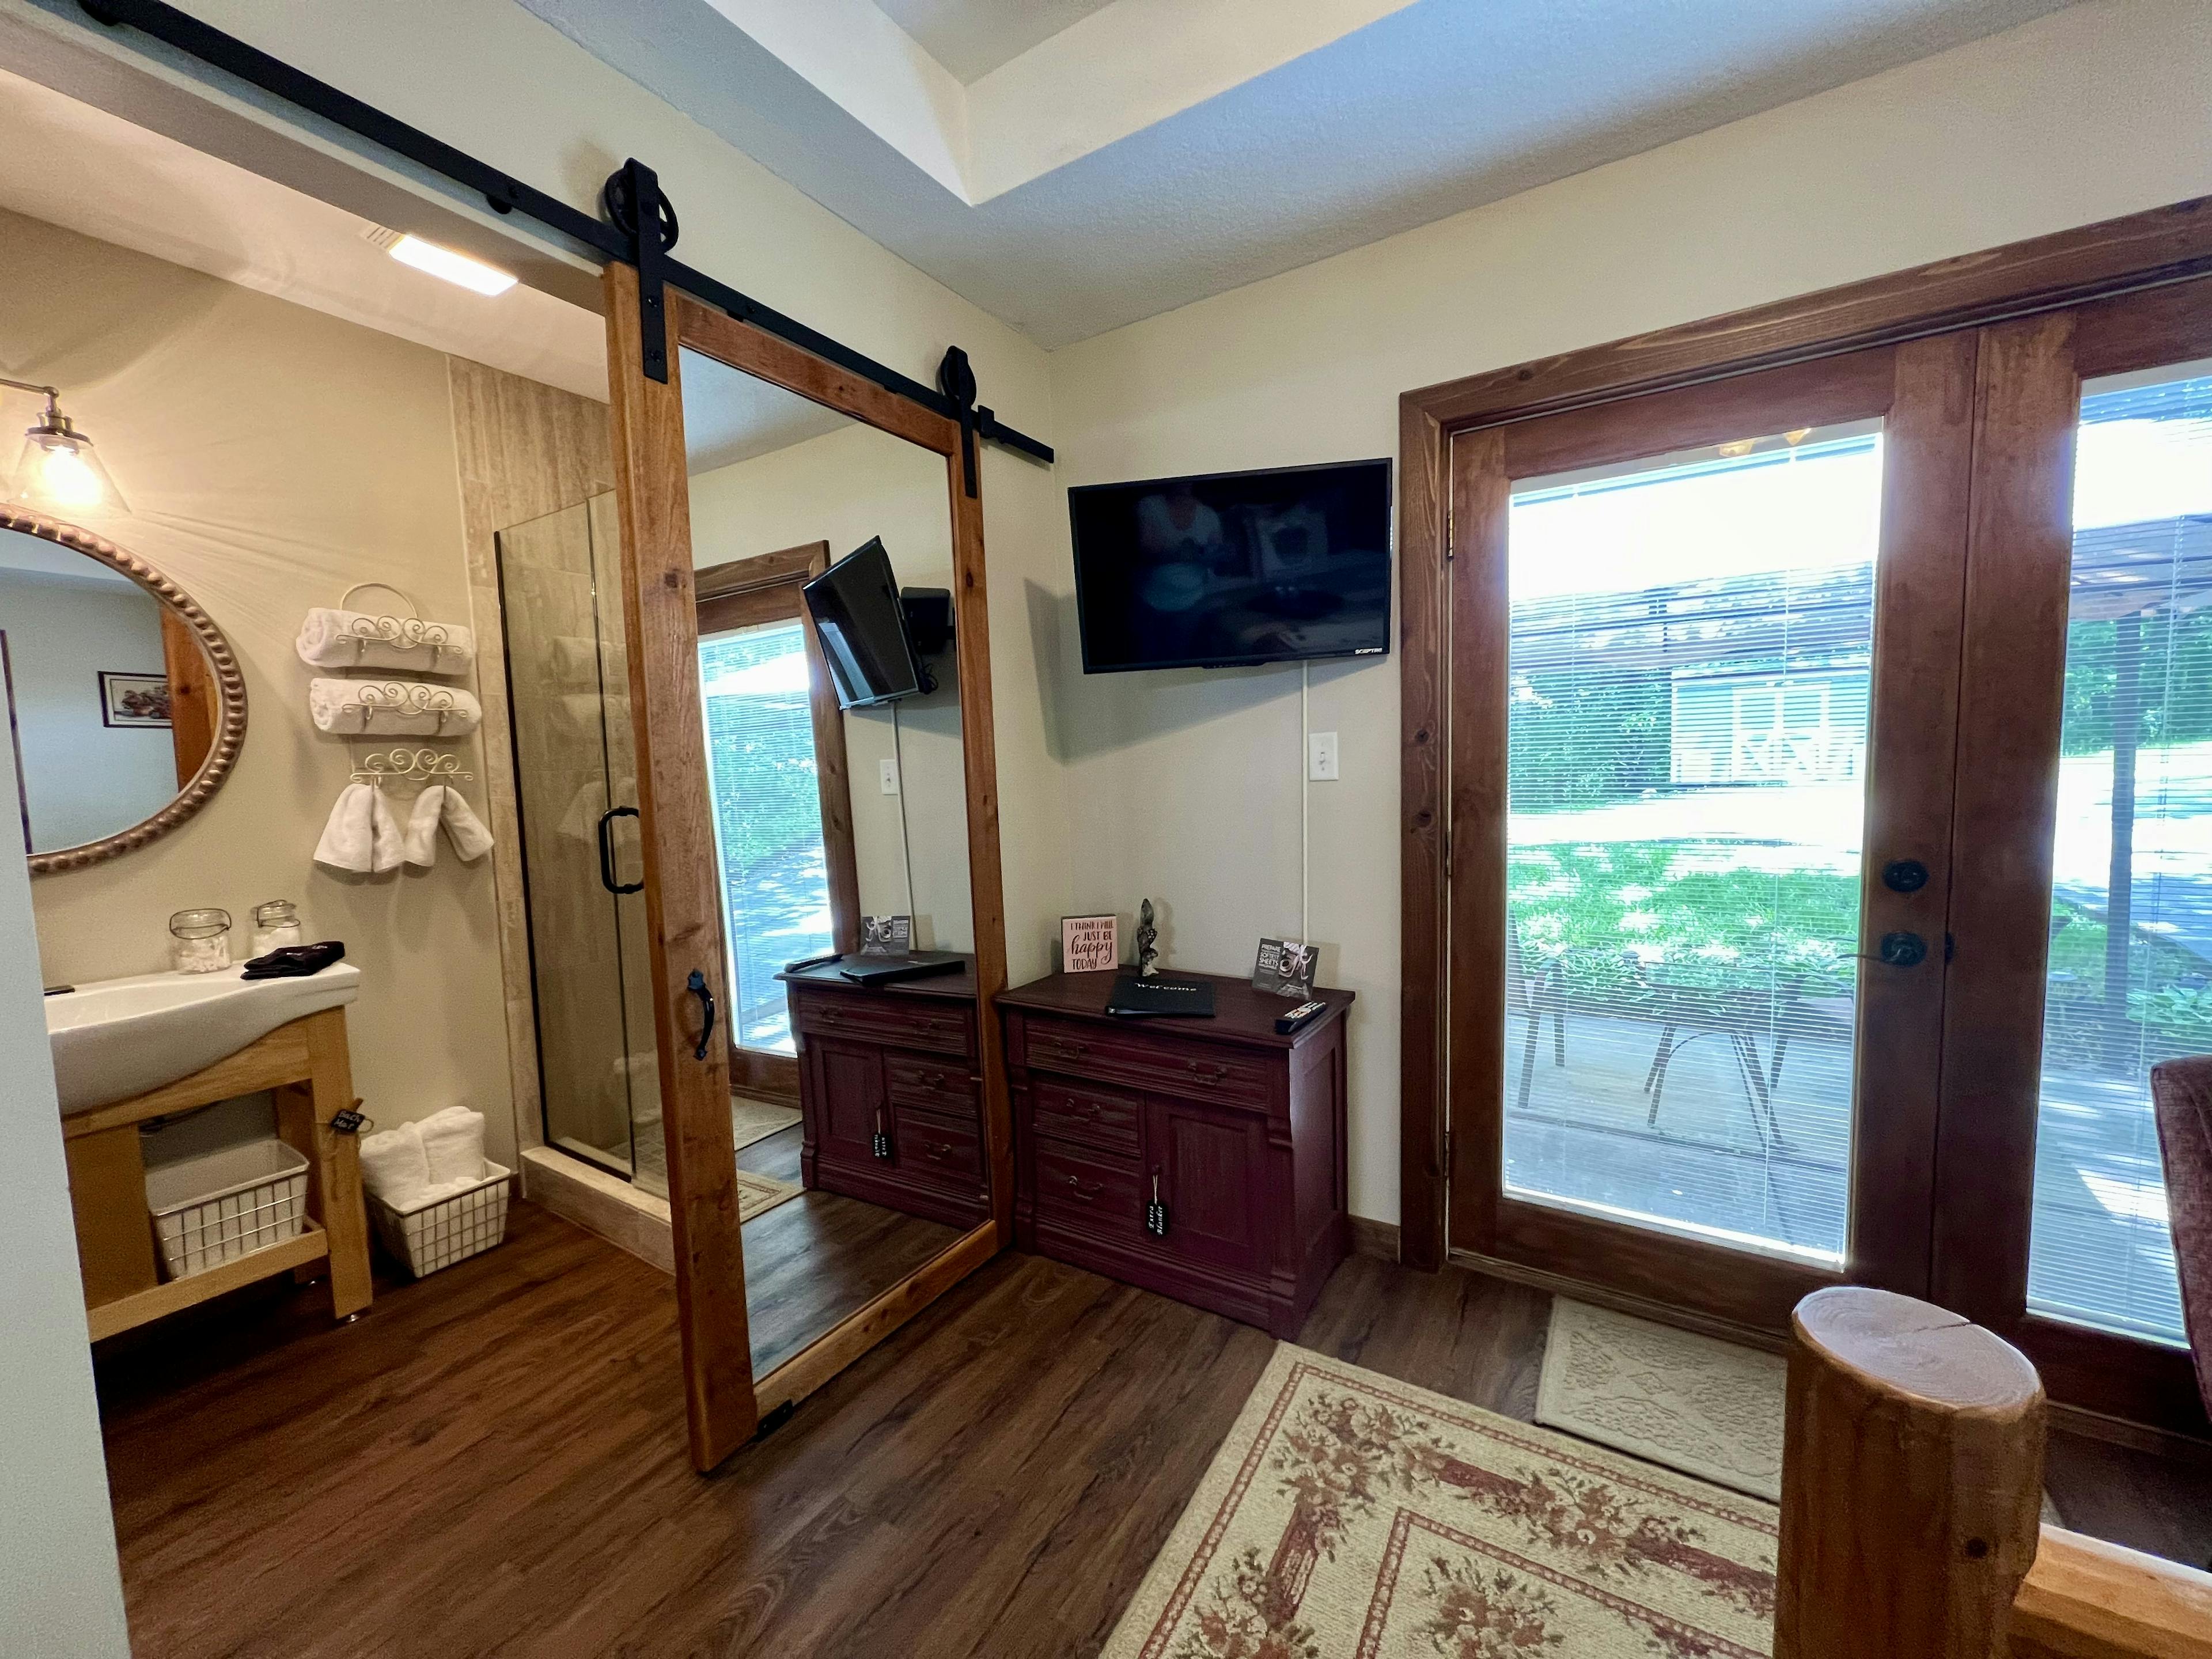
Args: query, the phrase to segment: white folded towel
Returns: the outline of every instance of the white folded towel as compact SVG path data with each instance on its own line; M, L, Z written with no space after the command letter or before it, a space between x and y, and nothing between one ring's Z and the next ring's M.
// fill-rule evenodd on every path
M380 790L368 783L353 782L340 793L313 854L314 861L331 868L357 873L384 873L402 863L405 847L400 826Z
M428 868L435 860L437 832L441 823L457 854L465 863L482 857L494 845L491 835L457 790L441 784L427 787L416 798L404 836L405 862Z
M425 1139L420 1125L411 1122L361 1138L358 1149L362 1179L368 1191L384 1202L397 1208L405 1208L420 1200L431 1182Z
M610 725L619 730L626 730L630 724L629 699L625 690L623 694L602 696L595 692L563 695L559 699L560 709L572 734L587 737L595 742L604 727Z
M485 1120L480 1113L458 1105L435 1113L416 1126L426 1155L428 1182L432 1185L482 1180L485 1175L484 1157Z
M466 689L411 681L351 680L317 678L309 682L310 712L317 728L325 732L459 738L474 732L482 720L481 704Z
M412 673L459 674L468 672L475 658L474 632L465 625L392 618L371 613L319 607L307 611L296 641L297 655L311 667L392 669Z

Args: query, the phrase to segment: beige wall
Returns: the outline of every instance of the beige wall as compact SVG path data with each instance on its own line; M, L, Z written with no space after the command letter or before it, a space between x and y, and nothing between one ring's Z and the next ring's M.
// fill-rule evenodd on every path
M985 401L1011 423L1050 442L1051 406L1044 352L1012 327L966 302L508 0L380 0L374 6L271 6L264 0L185 0L189 12L593 215L605 177L633 155L652 164L683 216L681 257L690 264L929 385L946 346L958 343L971 356ZM1002 846L1012 975L1016 982L1044 971L1066 886L1057 798L1025 612L1024 569L1047 556L1066 509L1052 471L986 446L983 465L998 736L1000 755ZM137 63L130 36L48 15L27 0L0 0L0 18ZM530 228L461 204L492 235L527 236Z
M1402 390L2212 191L2212 8L2195 0L2097 3L1066 349L1051 357L1060 484L1395 453L1395 400ZM1022 746L1002 722L1000 772L1009 795L1054 775L1067 793L1063 885L1072 908L1127 909L1140 892L1168 899L1167 960L1192 969L1246 971L1257 936L1294 929L1298 914L1299 676L1297 668L1082 677L1074 633L1064 511L1030 551L1024 579L1052 769L1012 757ZM1397 1217L1398 665L1313 666L1312 726L1340 734L1342 781L1312 785L1312 922L1324 981L1362 994L1353 1020L1352 1208L1377 1219Z
M952 586L951 519L946 465L940 455L855 422L831 433L692 477L690 501L695 563L704 567L824 539L834 561L880 535L902 586ZM973 949L960 710L951 653L932 665L940 681L937 691L897 704L898 738L917 944L930 949ZM908 908L901 847L901 797L881 793L878 765L894 755L893 711L885 708L848 710L844 717L856 861L864 914L898 914Z
M154 845L88 870L41 877L33 886L46 980L80 981L167 968L167 916L182 907L219 904L238 921L233 951L242 954L252 904L281 896L301 902L309 939L340 938L365 978L350 1019L355 1080L370 1115L386 1125L459 1103L487 1114L495 1158L512 1163L512 1121L491 867L443 857L433 870L370 879L337 876L312 864L315 840L352 767L348 744L315 732L304 707L307 672L292 644L303 612L372 576L398 583L432 616L464 621L471 615L446 360L440 354L152 258L9 215L0 217L0 369L63 386L70 413L98 440L131 513L95 526L174 578L205 607L236 649L246 683L250 727L236 772L198 817ZM465 769L483 773L477 742L461 744Z

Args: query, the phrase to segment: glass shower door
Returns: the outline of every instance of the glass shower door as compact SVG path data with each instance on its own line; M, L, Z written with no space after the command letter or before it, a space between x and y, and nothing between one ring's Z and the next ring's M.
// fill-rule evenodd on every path
M615 498L611 493L498 533L499 562L537 1029L545 1143L664 1194L666 1190L637 820L635 769Z

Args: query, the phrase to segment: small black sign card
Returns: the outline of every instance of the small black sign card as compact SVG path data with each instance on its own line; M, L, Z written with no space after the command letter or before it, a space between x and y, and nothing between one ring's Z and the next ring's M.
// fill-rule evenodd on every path
M860 955L869 957L906 957L911 953L912 919L908 914L886 916L865 915L862 920Z
M1317 946L1263 938L1260 942L1251 981L1253 989L1303 1001L1311 995L1316 965Z

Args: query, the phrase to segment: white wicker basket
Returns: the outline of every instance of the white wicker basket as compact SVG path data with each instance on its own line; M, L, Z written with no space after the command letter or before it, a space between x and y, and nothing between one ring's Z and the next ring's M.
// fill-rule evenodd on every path
M420 1278L500 1244L503 1240L508 1208L511 1171L487 1159L483 1181L459 1193L401 1210L369 1194L368 1205L378 1237L389 1255L414 1278Z
M300 1235L307 1214L307 1158L281 1140L264 1139L148 1170L145 1181L148 1202L164 1269L171 1279L184 1279Z

